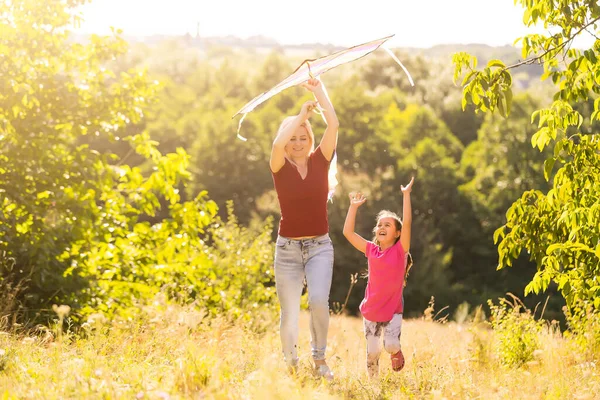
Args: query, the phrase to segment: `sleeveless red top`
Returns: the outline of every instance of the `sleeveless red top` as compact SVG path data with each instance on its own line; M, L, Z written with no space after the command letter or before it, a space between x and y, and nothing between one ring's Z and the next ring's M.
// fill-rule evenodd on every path
M319 146L308 157L308 170L305 180L301 176L295 166L286 158L283 167L275 173L271 171L281 210L281 217L279 227L279 235L286 237L319 236L328 233L327 201L328 193L328 174L330 161L325 158Z

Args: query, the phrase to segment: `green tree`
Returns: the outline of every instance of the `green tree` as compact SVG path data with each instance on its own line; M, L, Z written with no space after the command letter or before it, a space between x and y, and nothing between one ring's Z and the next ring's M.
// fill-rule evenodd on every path
M525 191L531 189L547 189L548 185L543 176L543 161L552 154L550 149L541 152L531 147L531 137L537 129L530 123L531 114L541 105L541 101L530 94L525 94L515 97L510 120L495 114L487 114L476 140L467 147L461 161L461 171L468 182L461 188L473 201L479 219L486 230L494 230L505 222L505 214L510 205Z
M139 121L154 90L143 75L133 72L123 72L119 76L104 66L126 50L125 42L117 36L102 38L92 35L86 45L68 42L68 27L80 18L72 10L84 1L49 1L41 3L13 1L4 4L0 18L4 30L0 39L0 124L2 132L0 142L0 191L1 195L0 246L15 260L17 273L12 279L26 281L28 293L20 298L30 308L39 309L51 298L73 292L81 286L81 281L74 278L65 279L63 274L69 264L59 257L74 241L89 239L90 229L99 219L92 209L109 198L103 196L102 185L113 173L109 164L110 154L101 154L78 141L81 136L103 136L117 141L119 129L131 122Z
M555 282L571 308L579 301L592 302L596 308L600 307L600 286L598 282L600 270L600 139L597 134L583 135L580 129L585 118L593 125L600 115L600 79L600 62L596 54L600 51L600 40L596 39L589 49L572 48L573 39L587 31L598 36L597 25L600 20L600 7L596 2L584 0L517 0L525 8L523 20L526 25L542 24L554 33L550 36L535 34L520 38L524 61L507 66L499 60L491 60L483 70L476 70L477 59L465 53L457 53L454 58L456 66L455 79L467 70L463 82L463 104L472 103L481 111L498 111L504 116L511 112L512 78L509 70L522 65L542 63L544 68L542 79L551 78L556 87L552 105L532 112L532 122L538 122L538 129L531 138L532 145L542 150L554 141L553 153L544 163L544 177L552 182L552 188L546 192L531 190L524 193L507 211L507 223L496 231L493 239L499 243L499 268L510 266L522 251L527 251L538 269L524 293L545 291L551 282ZM584 115L574 107L577 103L594 99L594 112ZM558 166L556 174L552 174L555 164Z
M257 227L241 228L232 214L225 223L216 217L217 206L201 191L189 201L181 201L180 188L190 179L188 154L180 147L164 155L140 123L155 96L156 85L137 69L124 70L113 62L128 50L118 32L108 38L92 35L84 45L70 40L68 28L78 18L74 10L85 0L32 2L25 0L15 0L3 5L0 15L3 31L0 41L0 156L0 258L0 288L20 291L16 293L1 293L0 304L9 308L0 312L13 312L17 305L32 312L48 310L54 301L72 305L79 317L95 311L129 314L161 292L185 300L197 302L214 313L234 311L272 303L269 247L270 222ZM238 251L227 258L230 275L223 275L222 255L234 245ZM234 93L245 89L223 79L221 83ZM126 145L113 146L118 141Z

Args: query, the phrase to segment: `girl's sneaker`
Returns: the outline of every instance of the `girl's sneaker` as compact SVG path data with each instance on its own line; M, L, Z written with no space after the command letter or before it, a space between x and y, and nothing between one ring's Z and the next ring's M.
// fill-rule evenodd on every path
M405 364L405 360L403 354L401 350L394 354L391 354L391 358L392 368L394 371L398 371L402 370Z

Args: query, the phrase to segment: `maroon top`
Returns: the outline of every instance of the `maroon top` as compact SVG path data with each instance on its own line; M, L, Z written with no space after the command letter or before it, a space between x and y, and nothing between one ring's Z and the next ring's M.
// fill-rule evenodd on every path
M328 233L327 201L328 193L328 173L330 161L325 158L319 146L309 155L306 178L302 179L296 167L286 158L283 167L277 172L272 174L275 188L279 201L281 212L281 218L279 226L279 235L286 237L319 236Z

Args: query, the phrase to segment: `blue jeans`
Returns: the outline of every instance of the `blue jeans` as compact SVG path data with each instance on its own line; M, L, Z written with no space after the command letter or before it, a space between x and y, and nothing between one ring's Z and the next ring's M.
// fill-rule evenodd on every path
M310 325L312 356L314 360L324 360L327 340L329 321L329 295L332 279L334 253L332 244L329 234L307 239L291 239L279 236L276 243L275 260L275 279L277 293L281 309L280 320L280 331L283 354L288 365L297 365L298 361L297 349L300 303L305 277L307 283L310 314Z

